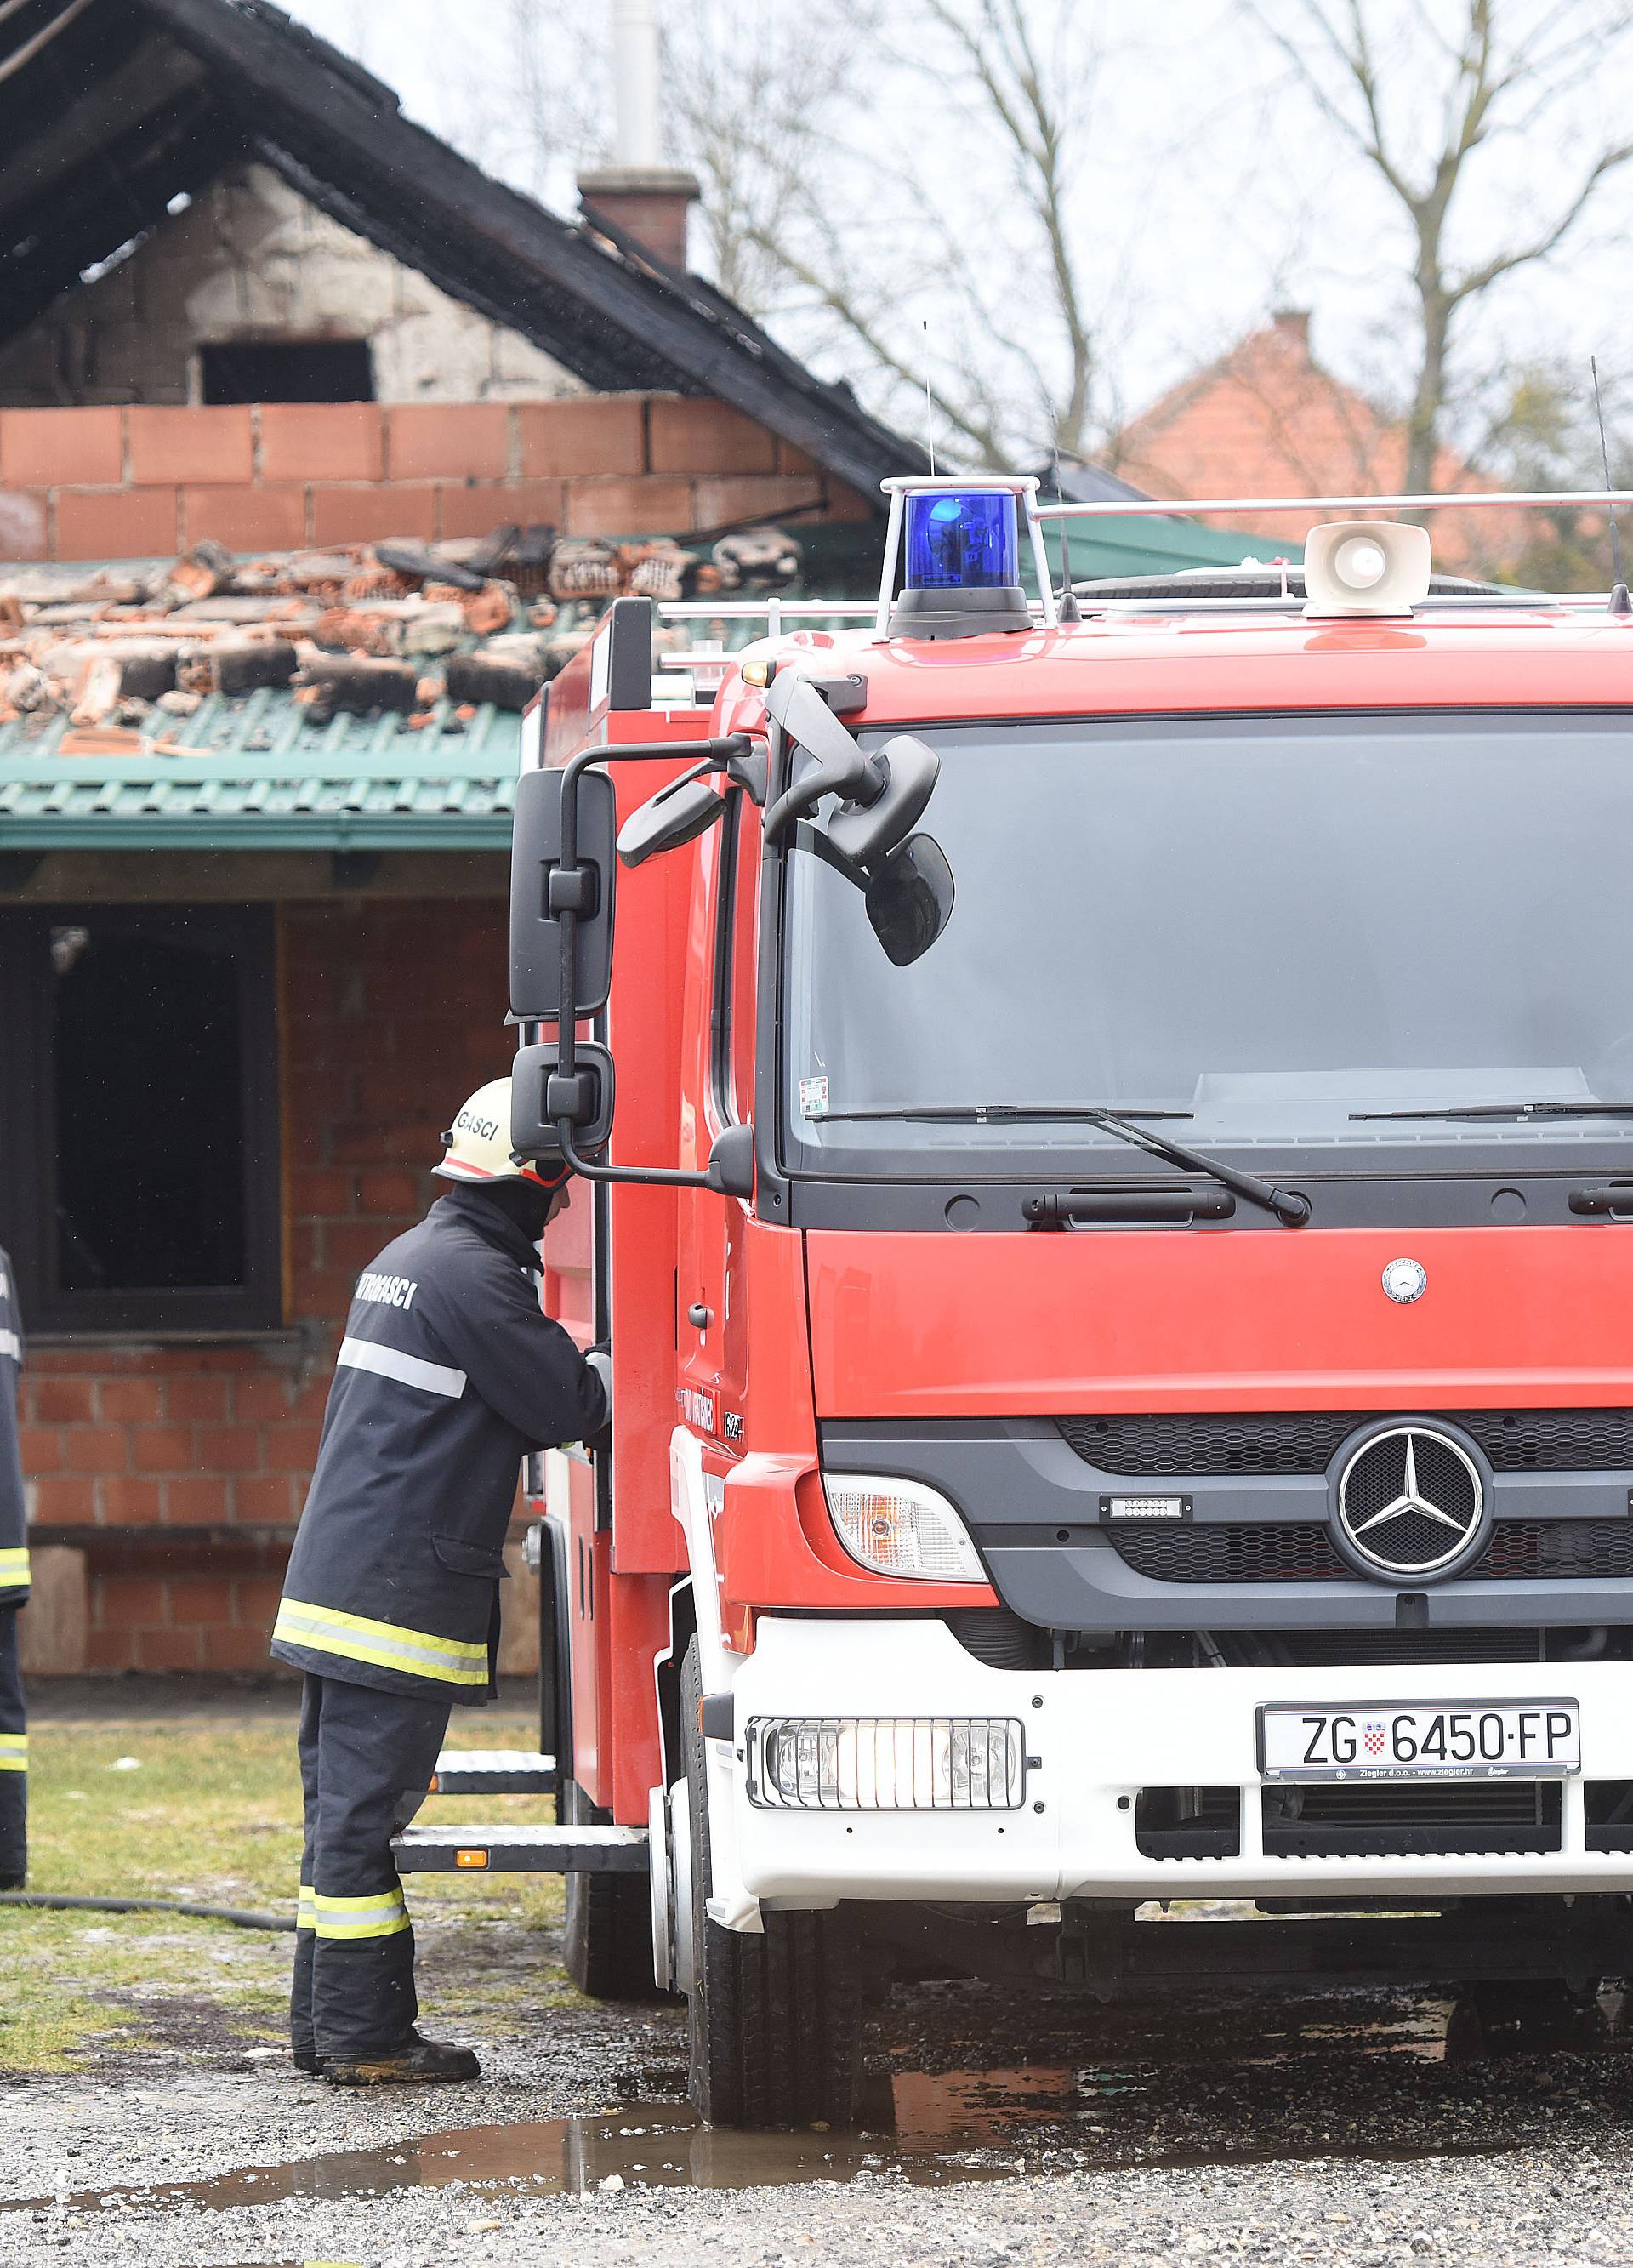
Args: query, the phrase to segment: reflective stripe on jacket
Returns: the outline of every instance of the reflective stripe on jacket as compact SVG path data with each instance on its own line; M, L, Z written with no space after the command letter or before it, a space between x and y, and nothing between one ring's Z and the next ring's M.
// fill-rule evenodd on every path
M25 1502L18 1441L18 1398L23 1349L22 1326L9 1256L0 1248L0 1608L19 1606L26 1598L30 1585L29 1558L26 1544Z
M601 1384L563 1329L539 1308L537 1255L523 1231L478 1190L452 1189L421 1223L388 1247L359 1278L337 1359L313 1478L292 1550L271 1651L303 1668L356 1683L481 1701L491 1692L503 1550L523 1454L599 1433L607 1413Z

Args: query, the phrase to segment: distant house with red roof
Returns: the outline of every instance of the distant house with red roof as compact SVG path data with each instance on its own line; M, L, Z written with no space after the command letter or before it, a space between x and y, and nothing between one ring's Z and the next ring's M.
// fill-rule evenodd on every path
M1107 454L1122 475L1163 498L1392 493L1403 488L1407 454L1406 424L1320 364L1312 355L1308 313L1283 309L1219 358L1173 387L1122 430ZM1433 533L1437 564L1454 571L1519 549L1524 531L1510 514L1437 514ZM1438 490L1500 486L1448 449L1442 452L1434 484ZM1277 515L1259 519L1245 513L1228 525L1301 541L1320 515Z

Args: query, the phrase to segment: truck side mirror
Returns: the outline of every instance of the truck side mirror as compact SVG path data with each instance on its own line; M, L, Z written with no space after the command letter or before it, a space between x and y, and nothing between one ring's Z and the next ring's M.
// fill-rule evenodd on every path
M598 1012L607 1003L610 988L617 819L614 785L604 771L586 770L577 784L577 862L570 873L561 865L563 771L537 769L522 773L518 784L512 836L510 969L511 1016L518 1021L558 1021L564 1013L572 1020ZM570 909L575 914L575 1001L561 1001L561 912Z
M547 1041L519 1049L512 1065L511 1138L512 1152L522 1159L560 1158L562 1149L558 1123L563 1117L571 1123L576 1147L585 1155L604 1149L610 1137L614 1094L613 1061L607 1050L597 1043L579 1039L576 1042L574 1067L570 1074L561 1071L559 1042Z
M938 843L929 834L919 831L894 850L872 872L864 895L864 913L890 961L896 966L909 966L931 948L945 929L954 902L954 882L950 865Z
M708 1186L726 1195L750 1201L754 1194L755 1145L753 1123L742 1123L724 1128L712 1144L707 1174Z
M627 819L617 838L617 853L624 866L635 868L651 858L678 848L701 836L724 817L727 804L710 777L691 773L661 789Z

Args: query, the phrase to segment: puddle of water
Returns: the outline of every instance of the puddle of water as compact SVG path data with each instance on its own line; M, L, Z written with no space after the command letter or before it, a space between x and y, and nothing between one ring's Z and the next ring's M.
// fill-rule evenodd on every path
M349 2199L457 2184L475 2192L547 2195L622 2188L740 2188L813 2182L850 2183L864 2172L894 2173L920 2186L1002 2179L1018 2168L1017 2146L1070 2150L1078 2161L1103 2145L1102 2121L1114 2098L1146 2092L1131 2073L1107 2068L1028 2066L992 2071L901 2072L880 2084L876 2117L894 2122L894 2132L747 2132L702 2127L686 2103L638 2101L599 2114L445 2130L383 2147L335 2152L195 2181L87 2191L59 2201L68 2211L190 2205L217 2211L304 2198ZM1520 2144L1496 2136L1474 2143L1300 2146L1290 2137L1265 2146L1134 2152L1131 2164L1148 2169L1263 2163L1279 2160L1499 2155ZM0 2206L0 2212L48 2206L49 2198Z

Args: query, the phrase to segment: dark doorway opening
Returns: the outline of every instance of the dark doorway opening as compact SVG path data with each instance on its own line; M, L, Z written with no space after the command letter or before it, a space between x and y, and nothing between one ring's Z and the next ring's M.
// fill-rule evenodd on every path
M325 340L321 341L249 341L202 346L201 350L202 401L212 405L290 401L340 402L375 399L371 347L366 341Z

